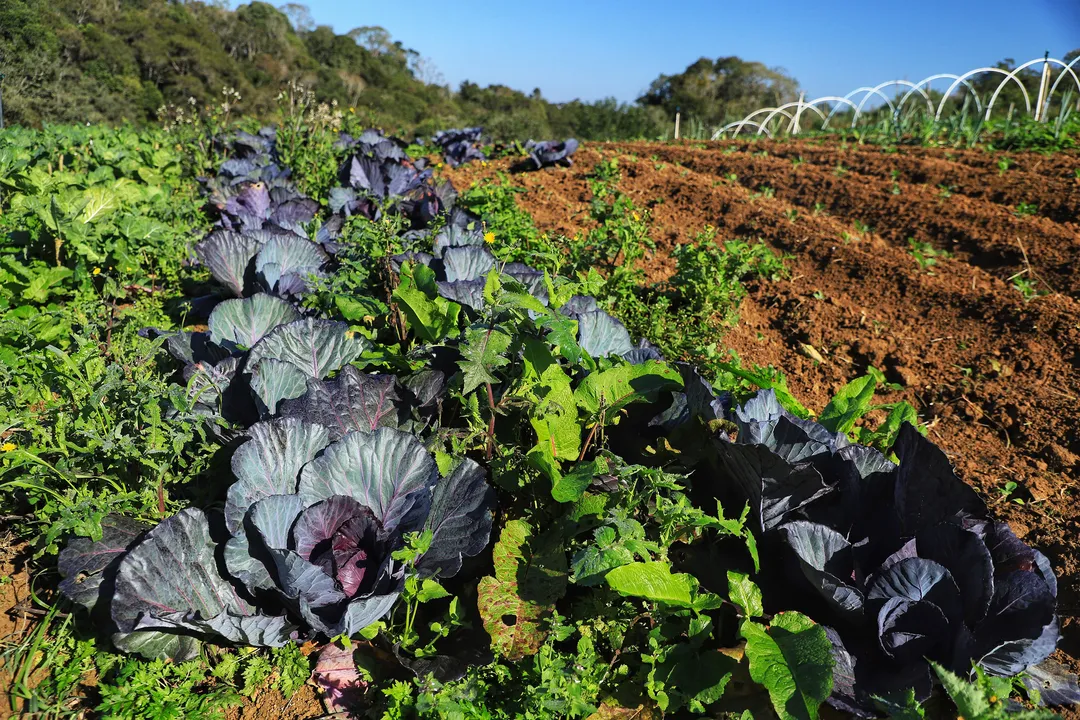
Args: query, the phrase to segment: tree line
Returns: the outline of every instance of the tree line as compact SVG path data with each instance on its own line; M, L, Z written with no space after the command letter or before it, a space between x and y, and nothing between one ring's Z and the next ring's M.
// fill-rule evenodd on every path
M447 86L431 61L393 38L384 27L357 27L344 34L316 24L305 6L291 3L277 7L258 1L231 10L217 3L192 0L3 0L0 4L0 68L6 122L36 126L46 123L152 122L170 105L196 110L219 106L238 95L237 111L274 120L279 92L291 81L313 90L316 99L364 115L371 123L405 135L424 135L446 127L481 125L498 141L574 136L584 139L612 140L660 137L669 132L675 111L681 112L685 122L708 128L739 118L756 109L798 99L799 82L781 69L735 57L701 58L676 75L660 75L633 104L612 99L551 103L538 89L528 93L502 85L480 86L466 80L456 90Z

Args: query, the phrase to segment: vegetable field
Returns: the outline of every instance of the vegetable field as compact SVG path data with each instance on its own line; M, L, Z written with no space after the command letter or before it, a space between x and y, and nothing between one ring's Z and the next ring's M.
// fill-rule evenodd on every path
M24 717L585 718L1054 717L1079 703L1074 475L1080 470L1078 279L1080 156L852 145L836 140L596 144L558 141L492 147L474 127L408 143L370 129L299 92L283 94L277 129L220 118L153 130L58 127L0 135L0 515L0 685L8 691L2 712Z

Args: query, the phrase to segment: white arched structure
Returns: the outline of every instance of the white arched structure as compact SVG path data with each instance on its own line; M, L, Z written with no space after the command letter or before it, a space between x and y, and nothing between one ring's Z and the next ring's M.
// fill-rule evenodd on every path
M1070 74L1080 90L1080 80L1072 70L1071 65L1077 61L1067 64L1060 60L1053 58L1046 58L1041 60L1039 59L1029 61L1019 66L1008 74L1010 79L1014 79L1022 88L1023 86L1016 77L1019 72L1035 64L1042 62L1049 64L1059 65L1064 69L1059 75L1058 81L1066 73ZM990 115L993 105L1005 84L1006 80L1001 83L993 94L988 104L985 119L989 120ZM1048 93L1043 100L1043 107L1037 108L1038 113L1037 117L1042 117L1045 109L1049 105L1050 97L1052 93ZM1028 102L1028 112L1032 111Z
M793 123L797 114L804 110L813 110L823 122L823 127L827 126L829 120L832 116L833 112L826 116L816 105L833 102L847 104L857 111L858 107L849 99L836 96L826 96L808 102L802 101L793 101L776 108L764 108L756 111L747 116L743 120L730 123L716 130L711 139L718 139L729 130L733 130L733 136L738 135L742 128L747 126L757 128L756 135L765 134L769 137L773 136L767 124L779 115ZM767 114L764 120L754 123L754 118L763 114ZM795 108L795 113L790 112L791 108Z
M905 80L888 81L872 87L861 87L843 96L824 96L808 102L801 99L775 107L759 109L739 121L732 122L717 129L712 136L716 140L731 130L733 136L738 134L745 128L753 128L756 135L774 136L768 125L778 117L786 118L796 133L795 120L805 109L815 112L822 121L822 128L826 128L842 105L855 110L851 126L855 127L871 97L875 96L883 100L895 120L899 118L907 102L916 94L922 97L935 121L940 121L948 100L962 85L974 100L977 109L985 121L989 121L995 102L1008 83L1015 83L1024 98L1026 112L1038 118L1043 118L1055 93L1068 75L1080 94L1080 56L1067 64L1060 59L1046 57L1028 61L1011 70L991 67L978 68L959 75L945 73L932 75L916 83ZM1023 70L1043 62L1044 73L1048 73L1050 66L1058 66L1062 69L1042 99L1042 106L1033 108L1031 96L1018 76ZM976 91L970 78L984 73L1000 74L1003 78L985 104ZM936 108L928 91L931 83L938 80L952 80ZM903 87L908 89L895 104L882 89L889 87ZM827 103L835 104L826 115L818 106ZM853 100L861 94L858 104ZM755 120L764 114L764 120Z
M898 118L906 100L913 92L918 92L925 99L929 111L933 113L933 104L928 94L914 83L904 80L895 80L882 83L872 88L860 88L847 96L864 90L868 91L860 103L855 117L852 122L853 127L872 93L884 98L886 103L892 112L894 118ZM891 86L908 87L908 91L895 107L881 90Z
M902 111L903 107L914 92L919 91L927 102L929 112L934 113L935 110L927 92L924 92L921 88L925 85L928 89L931 82L941 79L947 79L957 81L964 85L973 98L980 113L982 112L982 103L972 84L967 80L958 75L945 73L930 76L912 85L911 89L902 97L898 104L898 113Z
M1054 94L1060 82L1067 74L1072 77L1077 87L1078 93L1080 93L1080 79L1073 70L1073 66L1077 65L1080 61L1080 55L1065 66L1052 85L1047 95L1046 100L1048 106L1050 99Z
M958 77L949 87L943 96L935 114L935 121L939 120L948 99L960 84L965 82L970 77L987 72L1004 75L1005 79L1000 83L987 107L984 119L988 120L992 111L993 101L1004 87L1010 80L1014 81L1021 91L1024 98L1027 112L1031 113L1031 101L1026 88L1016 75L1015 71L1011 72L998 68L985 67L970 71ZM1037 61L1030 61L1025 66Z

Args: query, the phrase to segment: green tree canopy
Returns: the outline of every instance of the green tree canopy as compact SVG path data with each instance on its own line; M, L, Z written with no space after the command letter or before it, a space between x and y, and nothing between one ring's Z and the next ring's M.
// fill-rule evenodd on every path
M733 55L712 60L702 57L677 75L661 75L638 100L642 105L662 108L669 117L679 110L685 118L694 118L711 126L741 118L757 109L774 106L797 99L799 91L798 82L779 68L770 68L759 62L745 61Z

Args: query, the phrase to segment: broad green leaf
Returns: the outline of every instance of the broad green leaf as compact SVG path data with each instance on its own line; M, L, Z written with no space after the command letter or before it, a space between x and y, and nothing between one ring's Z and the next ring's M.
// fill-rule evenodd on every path
M463 373L463 393L467 394L480 385L486 383L498 384L500 380L492 373L496 369L509 364L509 360L504 356L510 345L511 337L503 331L493 328L474 328L467 329L465 342L461 349L463 358L458 364Z
M363 296L334 295L334 300L336 307L343 318L353 323L363 323L366 318L377 318L386 315L388 310L385 304L374 298Z
M119 200L112 190L102 187L94 187L85 191L84 198L86 203L80 216L81 220L86 223L92 223L105 217L119 208Z
M569 514L569 518L575 522L579 522L586 518L600 518L604 516L613 496L607 493L586 493L573 507Z
M576 412L572 414L564 413L552 413L536 418L530 418L530 422L537 436L536 448L551 455L554 460L575 460L580 452L581 436L581 427L578 422Z
M539 326L548 330L546 340L557 347L563 358L576 365L582 362L584 355L577 338L578 332L578 323L572 319L561 315L549 314L536 322Z
M588 375L574 393L578 406L590 414L595 414L603 408L608 418L627 405L640 401L654 401L659 392L665 390L678 390L682 385L680 374L663 363L654 360L638 365L621 365Z
M548 312L547 308L536 297L524 292L503 292L500 297L501 305L505 307L513 307L531 311L542 315Z
M770 627L748 620L742 621L741 632L746 641L745 654L748 659L750 677L766 689L774 707L781 720L816 720L821 703L831 695L833 662L830 643L823 628L798 612L785 612L775 616Z
M416 596L417 600L421 603L425 603L434 600L449 597L450 593L437 582L429 578L425 578L422 582L421 586Z
M670 565L666 562L656 561L652 562L639 562L621 566L609 572L605 579L611 588L625 596L641 597L647 600L672 606L689 608L694 607L699 582L691 575L683 573L672 574Z
M158 185L162 183L163 179L160 173L152 169L145 167L139 167L136 171L142 181L148 185Z
M537 435L537 443L534 449L549 454L553 460L559 461L576 459L580 453L581 433L576 403L569 378L552 355L546 344L534 339L525 341L524 353L525 379L532 382L530 388L537 402L530 415L530 423Z
M479 583L477 604L485 629L492 638L492 649L508 660L515 660L537 653L546 638L543 622L550 614L556 601L565 594L567 583L566 553L559 544L536 536L532 527L524 520L512 520L506 524L493 550L494 577L483 577Z
M410 327L424 342L435 343L456 335L461 306L438 295L435 285L433 271L425 266L405 264L401 270L400 283L393 296L405 314Z
M605 459L599 457L591 461L579 463L568 473L559 475L552 483L552 497L559 502L575 502L580 499L595 477L600 474L608 472L608 465Z
M50 295L55 294L62 294L66 291L61 283L72 275L72 271L66 267L54 267L50 268L40 268L30 275L28 283L21 293L22 299L43 304L47 302Z
M633 552L621 545L609 545L605 547L601 547L597 539L596 544L592 544L577 553L571 562L575 583L582 586L589 587L601 584L608 573L614 569L634 562L634 556ZM611 528L602 528L608 530Z
M866 375L851 381L838 391L821 413L818 419L819 423L831 431L846 433L851 431L856 421L870 410L877 382L872 376Z
M157 150L150 155L150 161L153 167L157 169L162 169L164 168L176 159L176 156L168 150L162 148Z
M741 609L743 616L749 618L762 616L764 612L762 601L762 594L760 588L750 579L748 575L729 570L727 574L729 599Z
M126 215L116 224L119 231L130 240L144 242L152 239L156 240L165 237L170 231L169 226L142 215Z
M46 220L47 224L51 224L52 229L59 230L60 225L66 223L69 218L69 212L63 207L57 195L51 195L49 203L47 213L41 217Z

